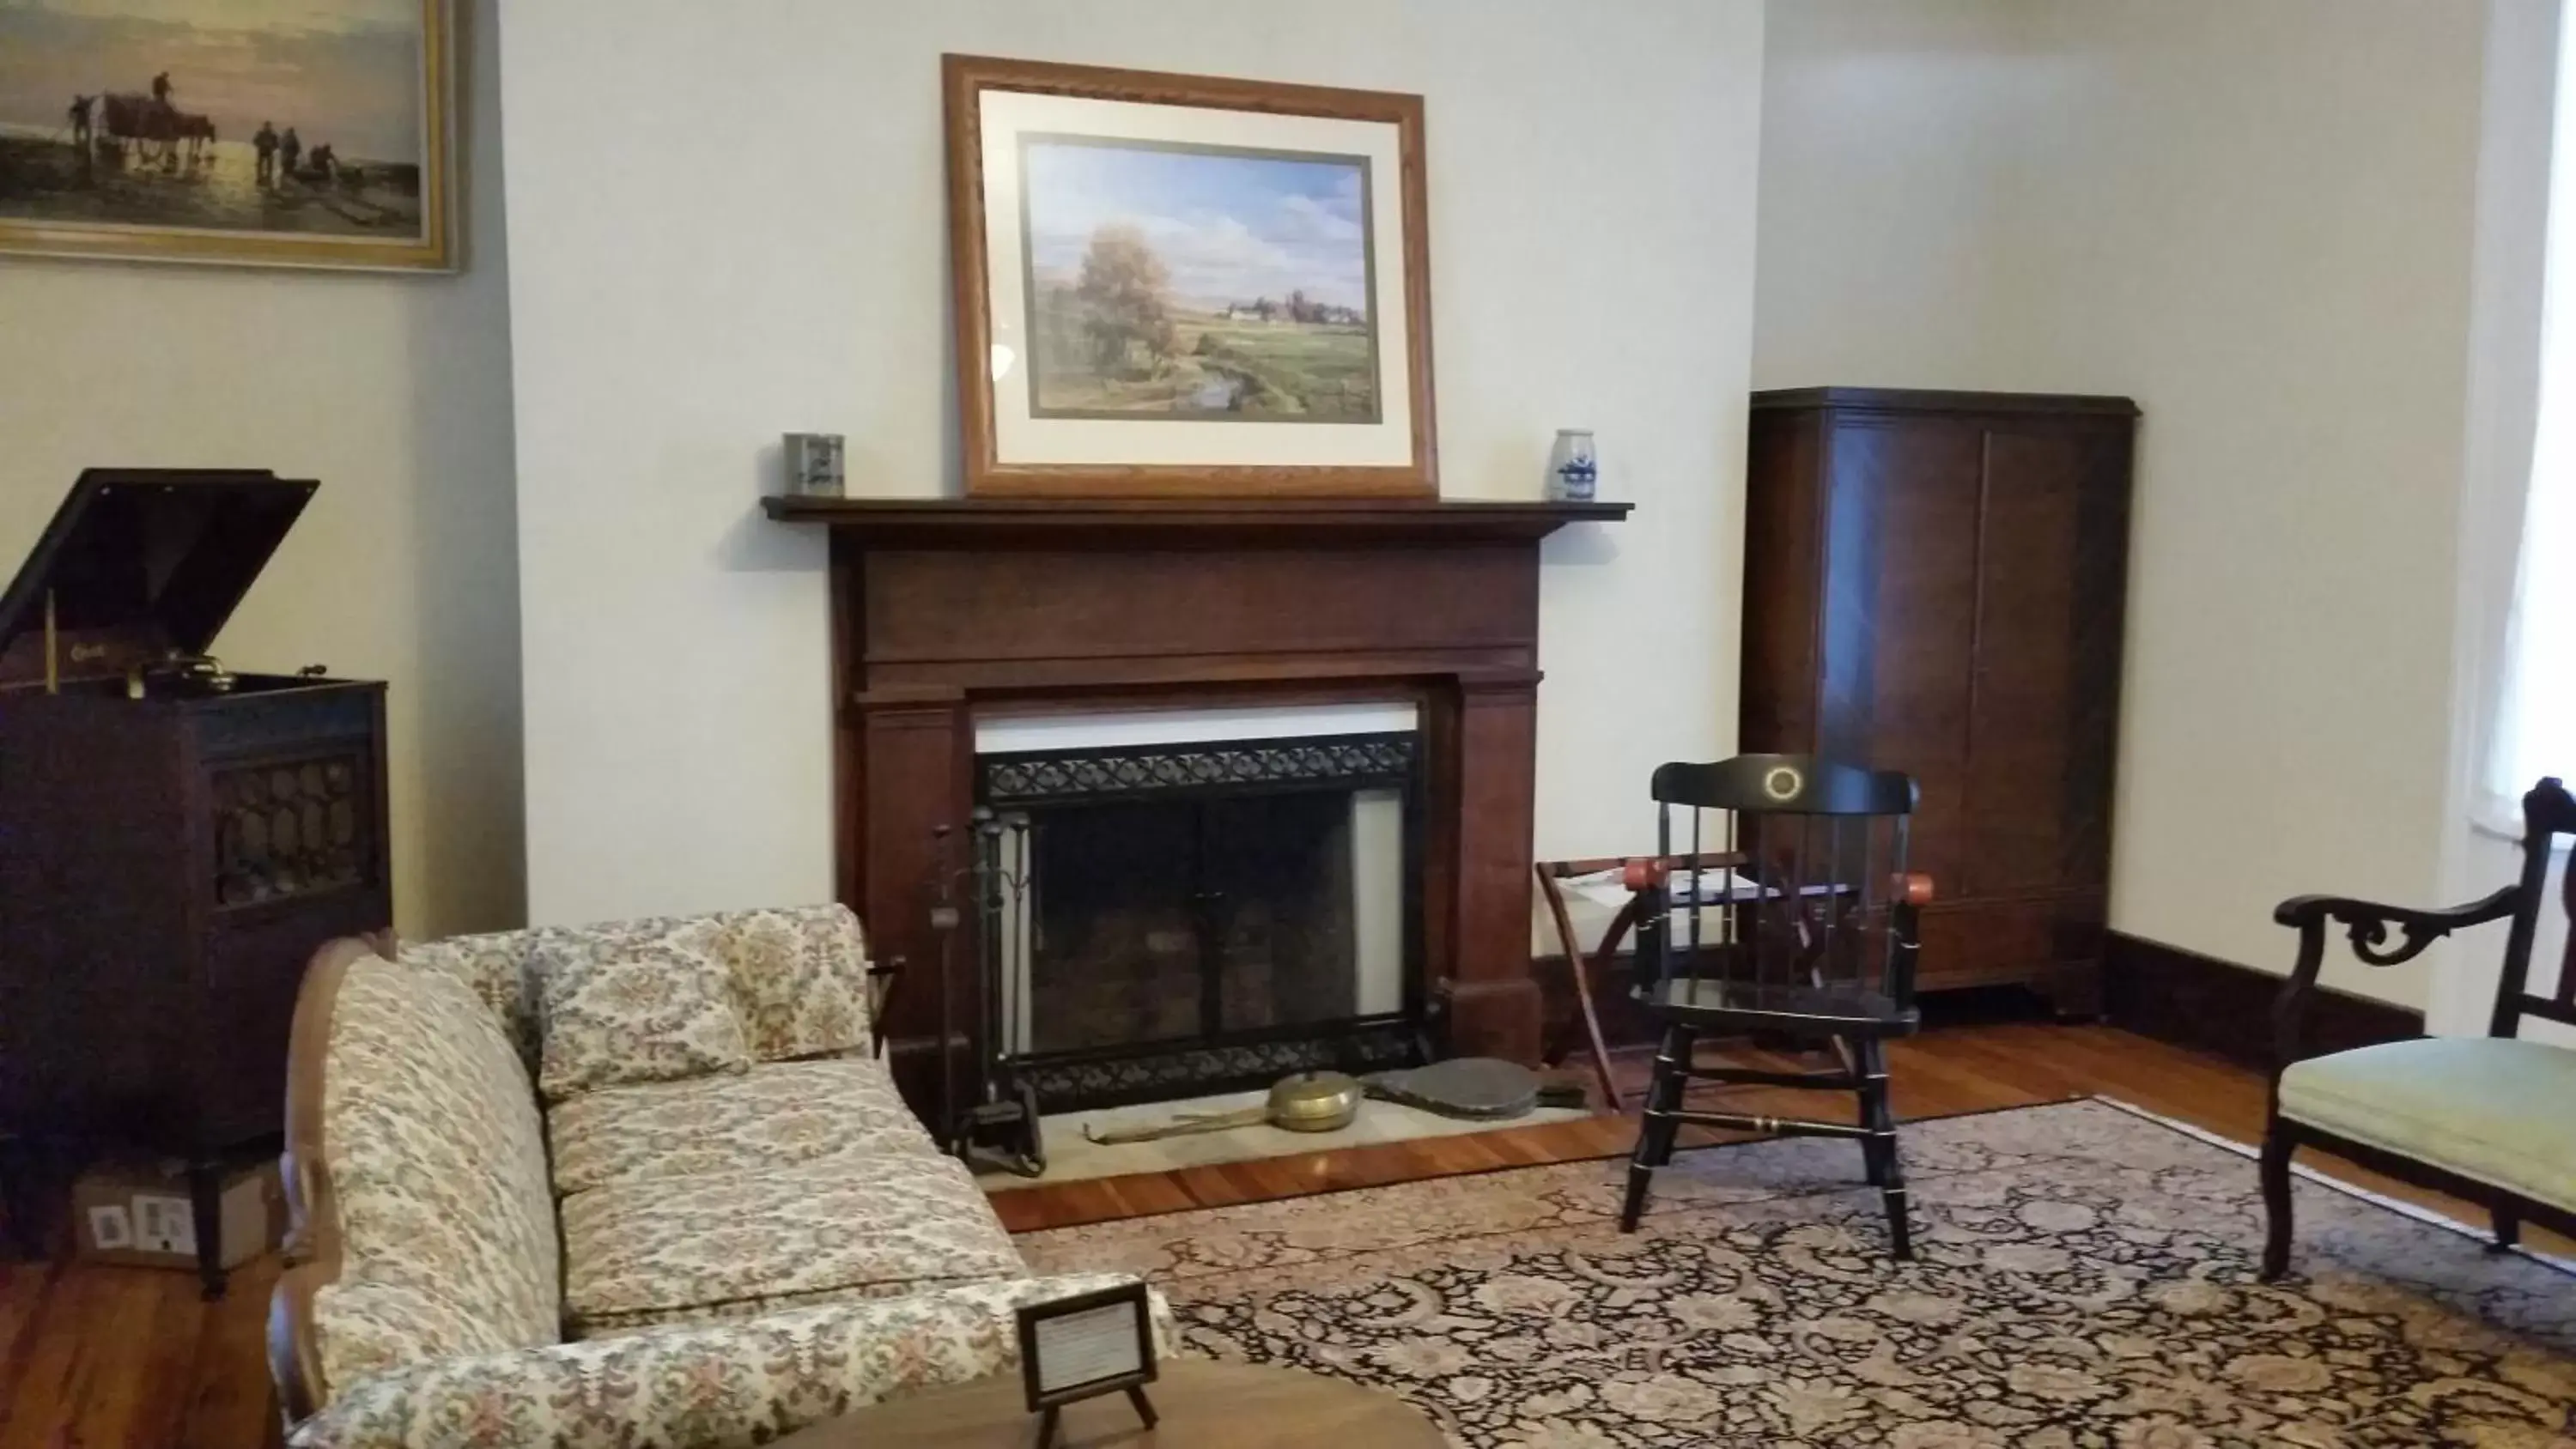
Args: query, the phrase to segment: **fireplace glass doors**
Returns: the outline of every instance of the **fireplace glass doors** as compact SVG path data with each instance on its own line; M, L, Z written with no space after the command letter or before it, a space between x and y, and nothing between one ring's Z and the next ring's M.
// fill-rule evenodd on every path
M983 802L1005 826L1000 846L1006 890L990 961L1007 1051L1050 1112L1259 1086L1300 1067L1364 1070L1406 1064L1419 1056L1416 736L1408 733L1253 740L979 757Z

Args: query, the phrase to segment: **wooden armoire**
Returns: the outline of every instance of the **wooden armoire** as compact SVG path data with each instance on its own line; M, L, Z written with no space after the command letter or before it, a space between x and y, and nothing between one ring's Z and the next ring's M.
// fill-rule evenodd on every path
M2097 1011L2111 839L2135 406L2128 398L1830 388L1755 393L1750 418L1740 743L1745 751L1809 752L1914 774L1922 791L1912 837L1912 868L1932 874L1939 896L1922 918L1922 989L2020 982L2046 995L2063 1015Z

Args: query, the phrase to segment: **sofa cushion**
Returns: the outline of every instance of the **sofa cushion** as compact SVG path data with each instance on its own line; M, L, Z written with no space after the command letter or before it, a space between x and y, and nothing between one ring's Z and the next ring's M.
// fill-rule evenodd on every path
M713 950L730 971L735 1004L751 1056L760 1061L777 1061L864 1049L870 1041L867 962L858 920L847 907L836 905L731 911L702 918L714 937Z
M559 1342L559 1252L540 1121L523 1063L493 1017L469 988L452 978L363 956L347 962L332 1002L321 1082L322 1152L341 1259L337 1280L315 1295L314 1330L326 1381L337 1382L418 1359Z
M533 1074L541 1067L543 960L567 951L577 955L657 941L683 932L709 945L725 968L731 1002L752 1059L778 1061L861 1049L870 1044L868 965L860 923L846 907L835 904L542 927L402 944L403 963L453 976L472 988L499 1020Z
M651 938L615 930L538 944L532 964L542 1002L539 1086L550 1103L604 1087L747 1070L752 1059L732 999L730 971L716 952L717 932L702 921L676 924Z
M728 1309L898 1295L936 1286L1009 1277L1026 1271L1006 1233L965 1167L944 1156L908 1152L882 1157L834 1156L775 1170L678 1178L648 1178L573 1194L562 1201L567 1311L576 1332L585 1335L681 1318L722 1317Z
M2576 1051L2536 1041L2459 1037L2433 1037L2375 1045L2292 1064L2280 1078L2280 1104L2283 1115L2365 1145L2377 1147L2557 1206L2576 1209L2576 1117L2565 1105L2576 1098Z
M829 1158L937 1153L928 1134L900 1098L882 1063L864 1057L755 1065L745 1074L606 1088L563 1101L548 1113L555 1191L562 1195L653 1179L777 1171Z
M402 941L398 959L408 968L441 973L463 982L483 1001L519 1053L531 1077L539 1069L542 1007L530 961L541 945L576 940L586 928L556 926L442 938L424 942Z

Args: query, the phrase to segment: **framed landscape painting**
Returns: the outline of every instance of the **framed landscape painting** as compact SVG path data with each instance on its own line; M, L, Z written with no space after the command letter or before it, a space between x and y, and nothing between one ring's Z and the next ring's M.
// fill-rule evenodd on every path
M0 0L0 251L116 258L331 267L447 270L454 267L450 119L453 41L449 0Z
M1421 100L1415 96L949 55L945 60L953 255L966 491L986 495L1426 496L1436 493Z

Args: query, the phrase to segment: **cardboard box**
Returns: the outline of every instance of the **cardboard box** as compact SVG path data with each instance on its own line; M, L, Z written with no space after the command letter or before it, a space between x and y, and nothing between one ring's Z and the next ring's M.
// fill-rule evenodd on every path
M120 1162L95 1166L76 1179L71 1195L77 1257L84 1261L132 1266L195 1269L198 1249L190 1189L184 1163ZM229 1270L275 1247L286 1229L286 1210L276 1161L227 1172L221 1184L221 1265Z

